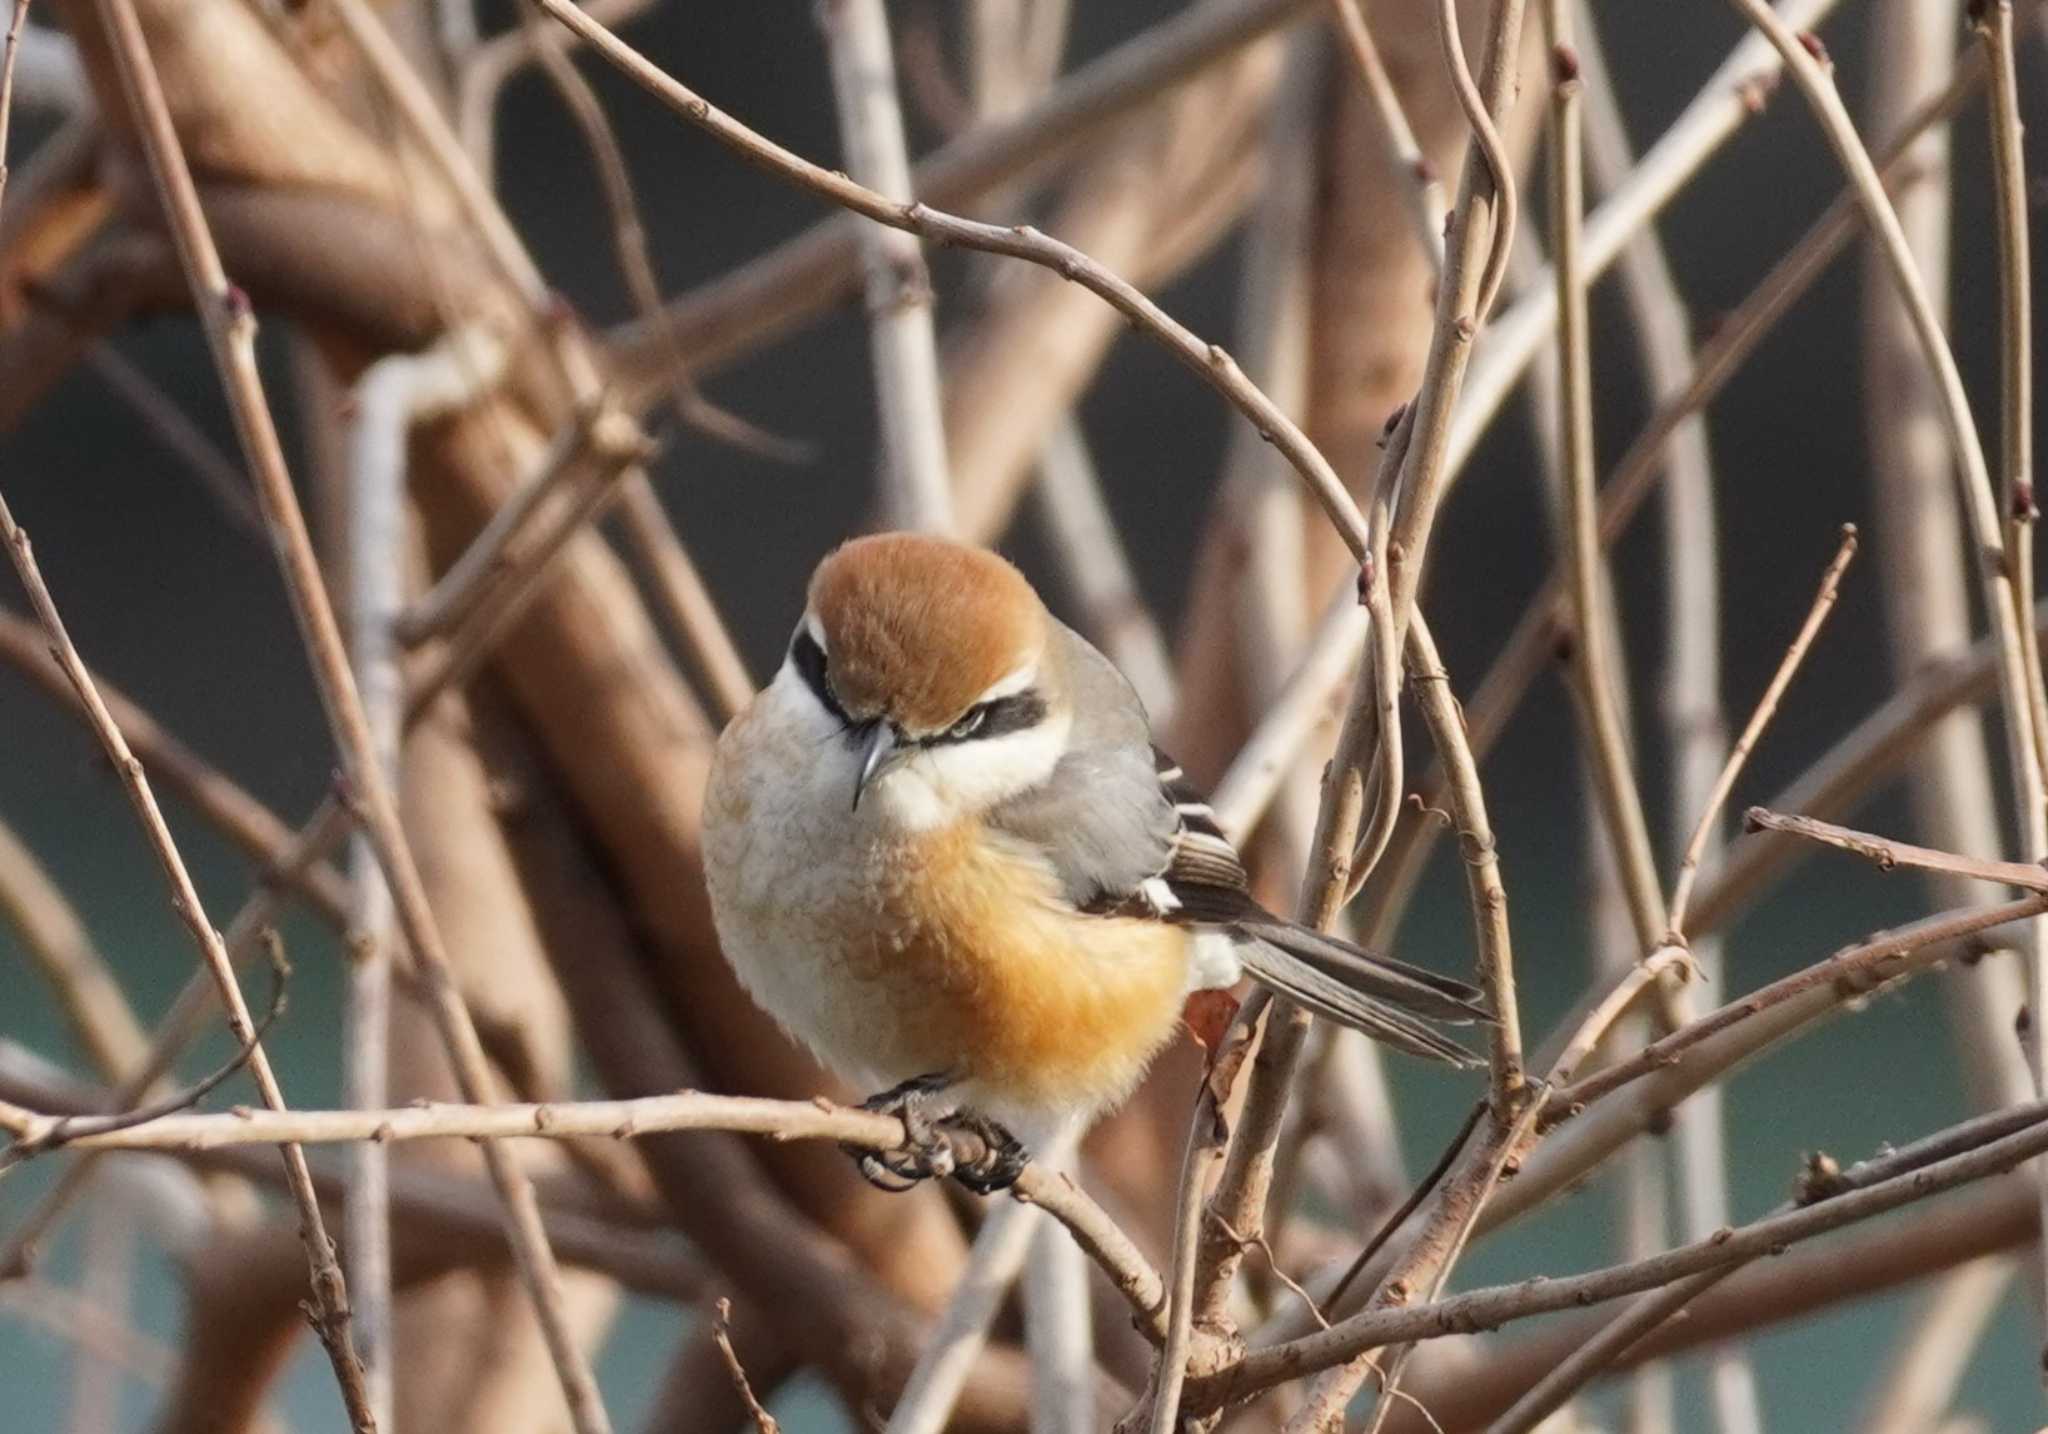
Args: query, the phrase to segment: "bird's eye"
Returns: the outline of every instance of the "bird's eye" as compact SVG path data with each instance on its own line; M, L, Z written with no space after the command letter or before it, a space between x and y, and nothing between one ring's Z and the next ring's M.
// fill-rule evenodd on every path
M985 707L976 707L949 728L946 735L949 740L959 741L971 737L983 724L987 715Z

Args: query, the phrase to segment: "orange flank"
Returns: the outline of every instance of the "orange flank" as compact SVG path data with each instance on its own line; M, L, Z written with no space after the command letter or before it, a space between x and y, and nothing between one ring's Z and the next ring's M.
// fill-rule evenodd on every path
M896 987L893 1004L906 1046L929 1055L929 1069L947 1069L1019 1103L1053 1108L1098 1107L1125 1096L1179 1022L1188 973L1189 933L1152 921L1107 917L1078 920L1058 897L1050 873L1020 844L992 839L980 823L962 823L912 839L883 886L876 943L877 969L862 973Z

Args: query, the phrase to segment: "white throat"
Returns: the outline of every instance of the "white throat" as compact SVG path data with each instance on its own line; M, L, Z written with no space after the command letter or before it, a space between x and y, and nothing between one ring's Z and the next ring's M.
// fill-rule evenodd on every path
M868 784L856 813L851 803L860 772L862 754L837 718L827 711L787 659L759 699L764 715L802 735L804 750L816 753L809 770L791 776L812 789L811 800L821 811L847 811L858 823L905 834L936 829L980 813L1048 779L1065 753L1071 722L1067 713L1051 713L1031 727L990 737L936 745L912 751Z

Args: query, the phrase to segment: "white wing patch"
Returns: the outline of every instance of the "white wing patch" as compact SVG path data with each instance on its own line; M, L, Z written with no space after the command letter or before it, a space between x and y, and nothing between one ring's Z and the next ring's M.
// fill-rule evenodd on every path
M1182 904L1173 892L1169 884L1163 877L1155 876L1140 883L1138 894L1151 908L1154 915L1164 917L1180 909Z

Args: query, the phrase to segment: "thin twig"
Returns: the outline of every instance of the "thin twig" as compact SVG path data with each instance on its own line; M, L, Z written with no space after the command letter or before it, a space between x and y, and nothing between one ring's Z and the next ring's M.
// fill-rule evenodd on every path
M1393 1308L1406 1304L1419 1287L1427 1287L1423 1308L1438 1301L1454 1266L1473 1236L1479 1216L1502 1180L1520 1160L1533 1136L1542 1104L1539 1090L1505 1121L1497 1116L1485 1123L1459 1163L1445 1179L1415 1235L1375 1295L1374 1307ZM1380 1367L1373 1359L1373 1352L1397 1341L1381 1338L1353 1349L1341 1362L1326 1363L1301 1410L1287 1424L1287 1434L1326 1434L1343 1429L1343 1414L1367 1374L1379 1368L1381 1390L1367 1434L1378 1434L1398 1399L1399 1382L1414 1348L1413 1338L1404 1339ZM1324 1338L1334 1338L1343 1325L1324 1332Z
M1521 1036L1506 893L1499 871L1498 855L1476 763L1450 683L1428 627L1419 612L1410 620L1408 662L1410 684L1449 776L1447 790L1465 867L1476 942L1478 972L1494 1023L1490 1029L1490 1085L1493 1120L1501 1128L1513 1124L1524 1083Z
M920 202L898 203L840 174L822 168L763 137L696 94L566 0L534 0L545 12L585 39L627 75L682 116L763 169L856 214L936 243L1007 255L1045 266L1095 292L1222 394L1289 458L1360 561L1370 548L1364 520L1338 475L1300 429L1252 383L1222 346L1204 342L1139 291L1071 247L1026 226L1007 228L960 218Z
M1438 284L1431 339L1417 395L1401 416L1405 447L1396 479L1379 490L1396 504L1392 542L1403 557L1391 598L1401 642L1420 588L1435 520L1449 483L1448 440L1477 331L1504 271L1511 244L1512 199L1498 188L1507 169L1498 152L1486 152L1483 128L1469 149L1446 237L1444 265ZM1476 96L1459 89L1469 122L1488 127L1504 115L1513 97L1521 47L1524 0L1497 0L1491 9ZM1469 84L1454 3L1438 4L1439 31L1453 78Z
M236 1039L250 1050L251 1068L265 1104L275 1112L285 1109L284 1096L257 1037L255 1024L238 985L225 944L210 921L145 774L97 692L35 563L28 536L16 523L4 497L0 495L0 536L95 732L120 777L172 893L172 906L188 929L217 988ZM345 1283L326 1232L301 1149L289 1143L281 1145L301 1223L300 1233L312 1273L310 1306L314 1325L328 1351L355 1434L373 1434L377 1427L364 1390L362 1370L354 1352ZM121 0L102 0L102 19L122 40L122 73L132 96L138 84L135 62L139 51L143 83L153 83L138 23Z
M2032 626L2025 622L2035 593L2034 530L2039 512L2033 477L2033 358L2031 344L2031 268L2028 224L2030 208L2022 133L2011 0L1987 0L1973 12L1990 68L1989 105L2000 264L2001 442L2001 492L2007 550L2036 751L2048 762L2048 689L2044 689L2040 645Z
M736 1391L739 1395L758 1434L780 1434L780 1426L771 1414L760 1404L753 1391L731 1341L730 1332L731 1302L721 1296L716 1302L713 1323L713 1337L726 1365Z
M1626 246L1738 131L1760 113L1783 64L1761 37L1749 36L1737 44L1682 113L1644 153L1628 181L1587 217L1583 263L1587 282L1597 280ZM1557 322L1556 294L1551 283L1538 283L1490 324L1488 341L1472 360L1442 442L1442 466L1451 479L1460 474L1499 409ZM1841 0L1786 0L1786 22L1807 30L1818 23Z
M1541 1278L1411 1305L1370 1311L1286 1344L1254 1350L1242 1362L1189 1389L1192 1408L1205 1411L1227 1406L1275 1384L1391 1343L1488 1330L1512 1320L1578 1307L1662 1287L1696 1274L1745 1261L2006 1171L2048 1149L2048 1107L2037 1103L1965 1122L1842 1174L1848 1185L1809 1203L1643 1260L1571 1276Z
M233 413L297 619L365 827L374 844L460 1090L473 1101L489 1099L493 1083L481 1043L462 1000L378 754L254 361L254 319L245 296L229 285L130 0L99 0L156 185ZM577 1434L605 1434L610 1428L590 1366L568 1323L559 1277L528 1177L502 1149L486 1144L483 1158L505 1203L508 1235L558 1373ZM366 16L368 29L358 36L372 51L391 40L374 16ZM219 967L229 973L224 948ZM361 0L342 0L344 10Z
M1196 1306L1210 1322L1219 1319L1247 1241L1261 1238L1275 1174L1276 1155L1296 1069L1310 1023L1309 1012L1294 1003L1255 990L1239 1019L1248 1030L1269 1007L1247 1090L1212 1206L1219 1219L1202 1232L1207 1244ZM1356 676L1332 757L1325 768L1315 827L1296 909L1297 919L1315 929L1327 928L1343 906L1365 816L1369 772L1380 737L1381 706L1374 693L1389 680L1376 662L1366 662ZM1359 574L1367 589L1381 588L1366 604L1351 603L1361 616L1393 613L1392 596L1400 580L1403 555L1386 540L1386 561L1368 563ZM1384 494L1405 453L1407 426L1395 423L1381 457L1378 490ZM1241 1240L1221 1237L1224 1228L1242 1232ZM1293 700L1283 691L1281 704Z
M1558 314L1558 432L1561 439L1565 548L1573 639L1569 676L1590 773L1612 853L1642 953L1651 950L1668 927L1648 825L1618 701L1627 684L1620 672L1621 654L1610 644L1616 621L1609 616L1597 522L1588 293L1590 280L1583 257L1584 201L1581 88L1571 26L1572 8L1565 0L1546 0L1543 15L1550 46L1549 201L1554 295Z
M578 460L585 456L603 409L593 408L583 412L551 440L533 471L524 477L428 591L413 601L394 624L394 633L410 648L466 622L481 600L503 581L514 565L514 544L525 534L534 517L560 488L579 475Z
M14 81L21 38L29 7L29 0L14 0L4 38L4 43L0 43L0 200L4 200L8 169L7 155L14 91Z
M1504 50L1490 49L1488 62L1490 89L1484 93L1469 69L1459 25L1457 0L1437 0L1436 17L1441 55L1455 95L1472 132L1474 151L1483 162L1497 208L1490 222L1490 246L1471 316L1474 327L1486 323L1506 276L1517 218L1518 198L1514 169L1495 121L1504 109L1499 77L1502 58L1512 65L1519 62L1514 50L1519 38L1519 12L1510 30L1503 30L1499 23L1505 16L1498 6L1494 11L1495 27L1487 39L1491 48L1505 35L1509 43ZM1438 267L1440 274L1448 259L1440 256ZM1467 183L1474 171L1467 169Z
M1671 929L1681 933L1703 856L1722 809L1754 745L1776 713L1777 707L1837 599L1841 577L1857 551L1858 539L1854 525L1844 525L1839 549L1826 569L1804 623L1788 647L1742 733L1730 749L1685 850L1676 875L1669 907Z
M0 1173L23 1160L61 1148L82 1137L109 1135L136 1128L196 1107L205 1097L248 1064L264 1036L285 1010L288 972L280 944L273 939L270 947L272 986L264 1013L257 1021L249 1036L226 1061L197 1081L149 1103L112 1114L64 1116L47 1123L32 1137L18 1138L0 1154Z
M1773 1014L1795 1021L1813 1019L1861 990L1906 974L1909 958L1943 944L2027 918L2048 905L2041 897L2033 897L1989 907L1971 907L1931 916L1850 947L1820 963L1800 970L1696 1019L1686 1027L1647 1046L1643 1051L1550 1094L1546 1123L1571 1119L1577 1111L1632 1081L1659 1073L1677 1075L1681 1056L1719 1036ZM1706 1073L1687 1061L1686 1080L1698 1082ZM1785 1006L1798 1006L1796 1011L1779 1012Z
M1904 695L1924 687L1927 675L1965 657L1973 639L1972 575L1964 553L1963 522L1933 379L1919 359L1917 342L1884 266L1863 265L1860 300L1864 372L1863 415L1881 583L1877 584L1891 676ZM1963 16L1962 0L1877 0L1872 15L1866 124L1888 135L1946 87L1989 69L1983 48L1956 45ZM2002 847L2000 801L1983 723L1973 714L1958 713L1931 725L1906 771L1906 795L1919 839L1947 851L1996 852ZM2023 997L2021 972L2009 962L1982 973L1945 980L1944 1001L1972 1100L1985 1106L2027 1099L2032 1089L2024 1047L2008 1037ZM1952 280L1953 136L1946 120L1917 135L1906 159L1921 182L1894 188L1894 203L1930 292L1947 322ZM1987 894L1970 883L1938 879L1932 882L1935 905L1950 906ZM1748 842L1745 859L1762 849L1789 850L1786 840ZM1822 816L1838 810L1821 804L1773 802Z
M1665 675L1657 715L1664 732L1669 775L1668 833L1682 848L1688 814L1702 811L1727 749L1728 731L1722 704L1722 593L1715 475L1706 420L1697 414L1675 431L1664 453L1663 491ZM1695 364L1695 341L1688 306L1657 230L1648 226L1620 254L1621 279L1650 398L1660 405L1683 388ZM1672 1150L1684 1238L1699 1238L1730 1221L1726 1124L1721 1089L1705 1090L1677 1112ZM1621 189L1636 162L1590 0L1578 0L1576 45L1585 111L1586 160L1592 188L1603 196ZM1717 1434L1763 1434L1754 1372L1744 1347L1719 1345L1710 1358L1709 1377ZM1700 988L1720 990L1723 977L1722 943L1715 933L1701 933L1687 943ZM1673 1427L1670 1371L1661 1367L1636 1384L1638 1405L1655 1400L1664 1430ZM1646 1146L1630 1153L1630 1190L1647 1183L1657 1173L1661 1152ZM1703 855L1703 870L1718 871L1726 839L1717 820ZM1673 1014L1690 1017L1696 986L1690 982L1677 995Z
M2014 607L2014 585L1990 471L1962 380L1938 313L1914 261L1911 246L1834 83L1831 69L1761 0L1729 0L1738 13L1767 38L1780 55L1843 168L1903 302L1925 362L1932 372L1951 447L1989 623L2000 644L2000 707L2018 808L2020 855L2034 860L2048 855L2048 787L2036 718L2042 709L2038 665L2030 669L2023 614ZM2048 923L2037 922L2025 928L2022 944L2029 1005L2039 1011L2048 997ZM2048 1021L2030 1022L2025 1038L2030 1072L2037 1092L2048 1088ZM2039 1172L2044 1209L2048 1209L2048 1165Z
M507 83L541 55L538 37L524 26L514 26L468 48L454 82L455 97L452 105L458 136L477 169L484 174L494 173L494 118L498 101ZM589 9L604 25L620 28L650 9L655 0L594 0Z
M904 1128L895 1118L816 1101L782 1101L689 1092L619 1101L465 1104L426 1102L374 1111L346 1110L267 1112L241 1107L219 1115L172 1115L132 1129L72 1138L71 1149L158 1149L204 1151L293 1139L315 1144L378 1141L607 1138L626 1139L678 1131L723 1131L763 1135L776 1140L827 1140L879 1151L901 1148ZM1020 1177L1014 1193L1067 1225L1147 1324L1157 1322L1164 1304L1161 1278L1108 1216L1063 1173L1033 1164ZM59 1118L0 1101L0 1128L31 1142Z
M1746 828L1777 831L1835 848L1863 858L1888 871L1898 867L1934 871L2048 894L2048 869L2038 864L1981 859L1900 842L1813 818L1774 812L1762 807L1751 807L1744 815Z
M1618 464L1602 495L1600 537L1610 547L1626 530L1663 471L1661 452L1675 430L1716 395L1800 294L1810 286L1855 231L1859 211L1846 191L1701 347L1687 388L1664 403ZM1483 758L1503 730L1510 715L1537 677L1549 669L1561 627L1566 576L1555 571L1525 612L1468 704L1475 745ZM1401 910L1417 879L1436 829L1428 821L1410 821L1398 831L1386 864L1389 893L1379 907L1388 922ZM1913 136L1955 112L1982 75L1981 58L1960 68L1952 85L1916 113L1888 148L1884 169L1901 179ZM1434 802L1442 776L1429 774L1420 785L1424 806ZM1713 905L1712 896L1730 888L1733 868L1719 876L1703 906ZM1554 296L1546 286L1522 304L1545 300L1554 309ZM1502 336L1497 328L1491 353L1498 352ZM1521 305L1501 320L1508 324Z
M283 907L282 888L339 843L346 832L345 815L339 803L329 798L278 865L278 881L258 887L238 911L221 938L231 962L240 965L264 943ZM142 1062L125 1071L105 1107L116 1111L132 1108L169 1070L181 1052L196 1038L217 994L209 969L201 968L189 978L154 1031ZM72 1164L0 1247L0 1271L24 1267L29 1255L84 1188L95 1158L89 1155Z
M1579 1182L1610 1155L1659 1122L1686 1097L1762 1051L1795 1036L1854 1001L1960 956L1980 951L1979 934L2005 928L2048 910L2048 897L2034 897L1991 907L1974 906L1937 914L1846 949L1703 1016L1632 1056L1589 1076L1554 1087L1544 1101L1543 1125L1558 1128L1524 1163L1519 1174L1481 1214L1478 1233L1487 1233L1526 1213L1557 1192ZM1592 1012L1616 1017L1627 1006L1603 1001ZM1287 1336L1255 1335L1258 1346ZM1604 1099L1625 1087L1631 1088L1618 1099Z
M669 390L675 413L685 425L718 440L788 464L807 461L813 453L809 444L776 437L707 400L693 382L662 307L661 291L626 153L593 86L585 79L571 57L569 37L530 10L520 10L520 28L533 36L532 52L583 139L604 196L617 264L641 321L670 332Z
M1216 1275L1223 1262L1203 1259L1211 1241L1202 1215L1212 1178L1232 1147L1230 1123L1224 1112L1239 1073L1251 1051L1260 1006L1248 1001L1237 1013L1208 1064L1198 1090L1178 1180L1165 1339L1154 1367L1149 1416L1145 1423L1151 1434L1171 1434L1180 1427L1181 1395L1188 1373L1197 1309L1207 1310L1213 1298L1206 1289L1198 1293L1197 1282L1206 1273L1211 1288L1227 1285L1229 1274ZM1284 1003L1265 1003L1270 1019L1277 1019L1287 1012ZM1243 1244L1233 1241L1240 1256Z
M1527 1434L1619 1355L1681 1312L1701 1295L1744 1268L1746 1259L1700 1272L1647 1293L1568 1356L1487 1428L1486 1434ZM1799 1196L1775 1209L1767 1219L1796 1213L1806 1207L1911 1174L1940 1159L1967 1149L1979 1133L2025 1131L2029 1121L2017 1112L1999 1112L1984 1123L1973 1122L1867 1162L1844 1173L1825 1154L1810 1155L1798 1184ZM1727 1244L1734 1232L1723 1231L1711 1238Z

